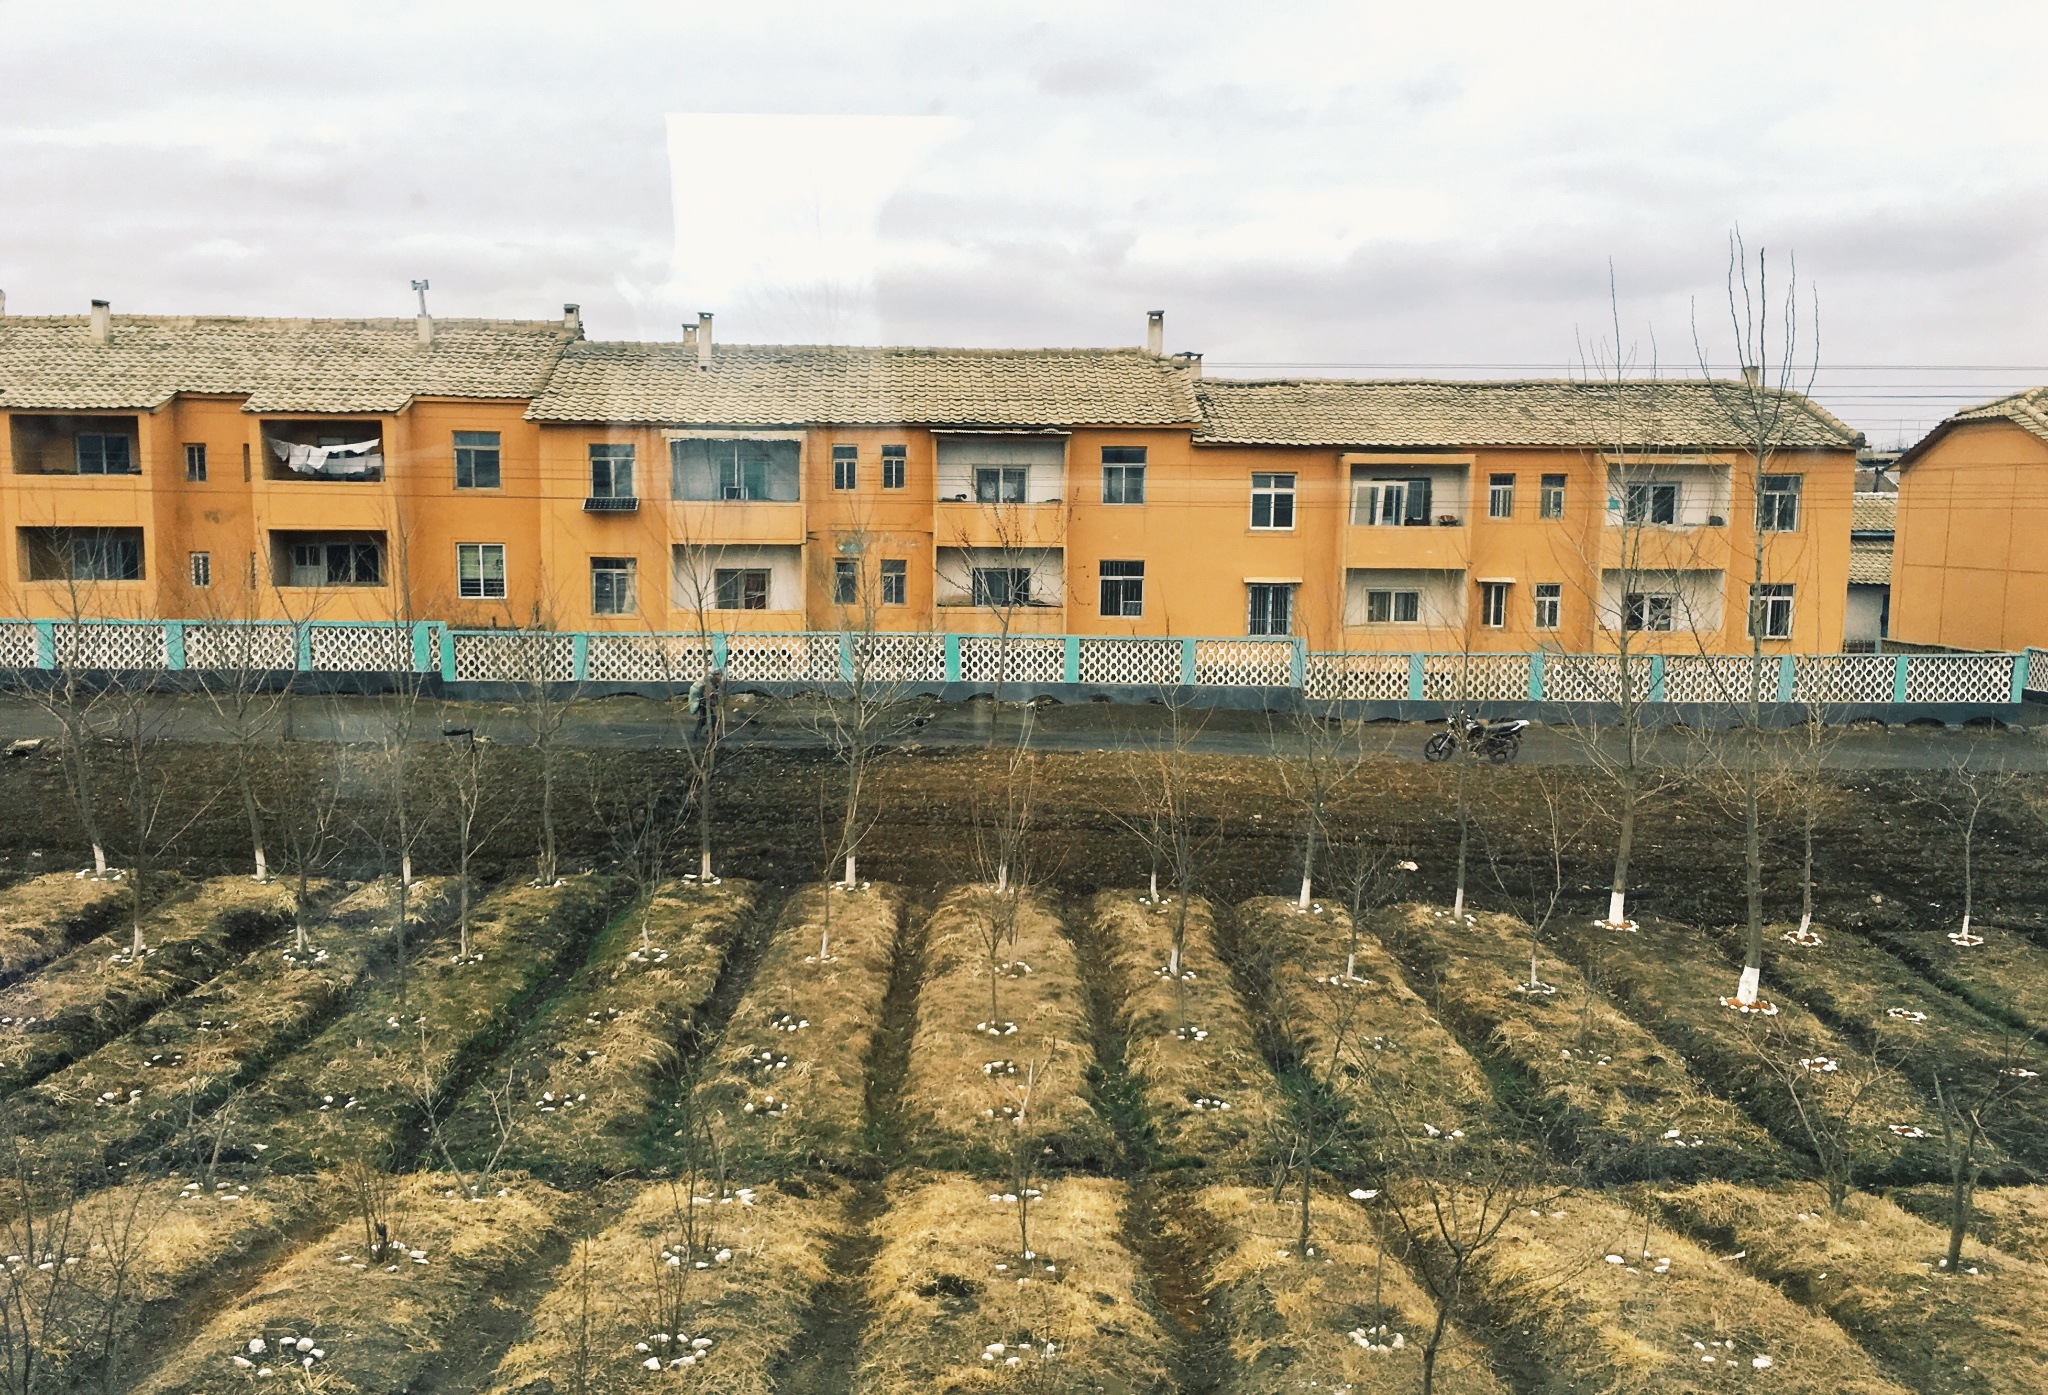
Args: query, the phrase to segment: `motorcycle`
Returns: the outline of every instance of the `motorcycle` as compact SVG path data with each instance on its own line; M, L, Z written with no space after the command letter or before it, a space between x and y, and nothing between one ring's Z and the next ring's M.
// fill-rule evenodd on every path
M1461 744L1472 754L1497 765L1512 763L1518 757L1521 732L1531 724L1526 720L1507 720L1490 723L1481 719L1454 720L1444 731L1432 735L1424 745L1425 759L1435 764L1448 761Z

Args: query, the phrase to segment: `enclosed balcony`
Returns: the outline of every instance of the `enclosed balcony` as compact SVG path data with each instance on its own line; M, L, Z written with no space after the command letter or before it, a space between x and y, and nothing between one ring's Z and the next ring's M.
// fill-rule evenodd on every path
M373 421L351 420L264 421L262 428L264 479L273 481L312 480L355 482L378 482L384 479L384 447L381 423Z

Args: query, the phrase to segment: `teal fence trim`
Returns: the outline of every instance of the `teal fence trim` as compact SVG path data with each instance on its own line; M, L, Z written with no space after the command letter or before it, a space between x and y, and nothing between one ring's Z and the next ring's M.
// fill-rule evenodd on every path
M1198 665L1196 641L1191 637L1181 639L1181 685L1191 687L1195 685L1198 672Z
M34 621L36 639L37 667L44 670L55 669L56 659L54 635L54 622L46 620Z
M1529 666L1528 699L1533 702L1543 701L1545 655L1539 651L1529 654Z
M1297 637L1293 643L1292 666L1292 679L1294 688L1298 690L1307 690L1307 652L1305 639Z
M1425 673L1426 655L1418 653L1408 655L1408 700L1415 702L1424 701L1425 687Z
M1784 655L1779 657L1777 668L1776 700L1781 703L1788 703L1792 701L1796 690L1796 661L1792 655Z
M842 681L850 683L854 681L855 673L853 646L853 636L849 631L838 635L838 648Z
M186 669L185 635L185 623L179 621L165 622L165 649L167 670L182 671Z
M2022 703L2027 686L2031 657L2031 650L2022 650L2014 655L2012 682L2010 686L2011 702Z
M583 682L588 680L588 651L589 635L579 632L572 636L571 664L573 681Z
M943 639L944 680L949 683L957 683L961 681L961 651L960 636L956 634L946 634Z
M1905 703L1908 690L1908 671L1909 655L1901 653L1894 657L1892 702Z
M1069 635L1064 638L1062 666L1062 682L1073 684L1080 682L1080 640L1078 636Z
M441 635L440 658L440 676L445 683L455 681L457 670L455 648L455 634L444 627Z
M722 632L712 634L711 639L713 664L715 668L722 669L726 667L728 658L728 635Z
M1650 661L1649 691L1646 701L1653 703L1665 702L1665 655L1652 655Z
M295 628L295 662L297 671L309 673L313 669L312 646L312 629L311 622L300 622Z

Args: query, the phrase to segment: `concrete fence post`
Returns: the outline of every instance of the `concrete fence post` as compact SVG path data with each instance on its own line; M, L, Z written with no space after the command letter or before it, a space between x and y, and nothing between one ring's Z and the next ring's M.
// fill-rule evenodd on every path
M944 680L949 683L957 683L961 681L961 640L958 634L948 633L943 636L943 648Z
M1075 684L1079 683L1080 657L1080 636L1069 635L1064 637L1063 646L1062 683Z
M1909 654L1901 653L1894 656L1893 667L1892 701L1896 703L1905 703L1908 691L1908 675Z
M1195 684L1198 672L1197 641L1191 637L1181 639L1181 665L1180 682L1183 687L1191 687Z
M1790 654L1779 656L1777 668L1776 701L1780 703L1789 703L1793 701L1796 688L1796 661Z
M1528 697L1531 702L1542 702L1544 695L1544 668L1545 656L1541 651L1530 653L1529 664Z
M1408 701L1419 702L1423 700L1425 691L1425 669L1426 655L1419 653L1412 653L1408 656Z
M168 671L184 671L187 666L185 647L185 623L181 621L164 621L164 632L166 667Z
M312 637L312 622L299 622L295 627L295 664L298 672L311 672L313 668Z
M1653 655L1650 659L1649 691L1647 701L1655 703L1665 702L1665 675L1666 655Z
M588 647L590 637L588 633L579 631L571 634L571 664L573 681L584 682L588 680Z
M2012 656L2013 664L2010 691L2010 702L2017 704L2023 702L2027 686L2031 655L2031 650L2021 650Z
M36 667L47 670L56 668L56 651L53 622L48 620L33 621L36 638Z

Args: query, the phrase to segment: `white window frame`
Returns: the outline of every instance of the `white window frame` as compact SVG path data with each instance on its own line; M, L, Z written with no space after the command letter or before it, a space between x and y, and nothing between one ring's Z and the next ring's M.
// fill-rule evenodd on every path
M1539 583L1534 586L1533 605L1533 627L1537 630L1556 630L1561 628L1561 607L1562 583Z
M1623 593L1622 620L1624 631L1640 633L1669 633L1675 631L1679 596L1672 592ZM1640 612L1642 623L1632 623Z
M1511 582L1483 581L1479 583L1481 594L1481 625L1487 628L1502 629L1506 627L1507 600Z
M1624 483L1622 504L1623 522L1629 526L1677 526L1682 516L1682 491L1679 483L1674 481L1636 481ZM1656 502L1660 496L1669 496L1669 517L1661 520L1655 516L1660 512ZM1638 497L1643 507L1637 508Z
M1099 565L1099 615L1104 618L1138 618L1143 616L1145 567L1143 560L1103 560Z
M1029 501L1029 467L1021 465L977 465L972 468L972 488L975 502L983 504L1022 504ZM985 492L984 484L993 484L993 489Z
M455 473L455 488L462 490L502 490L502 434L494 431L454 431L451 438ZM486 484L477 483L477 468L487 462L493 482ZM464 438L490 438L487 444L481 439L464 440Z
M1253 636L1286 636L1292 634L1294 587L1293 583L1247 583L1247 634ZM1267 603L1263 606L1259 605L1262 599Z
M1799 527L1803 474L1766 474L1760 476L1758 530L1762 532L1796 532Z
M994 609L1026 607L1031 605L1032 567L999 567L972 567L970 573L970 597L972 605ZM999 584L996 580L997 576L1003 578Z
M1363 481L1354 486L1353 515L1352 522L1358 526L1400 527L1405 525L1408 481Z
M208 470L207 447L205 443L185 443L184 448L186 472L185 478L188 483L205 483L208 479Z
M1539 517L1546 520L1560 520L1564 515L1568 479L1564 473L1554 473L1540 475L1539 498Z
M74 461L77 474L102 476L139 474L135 443L125 432L79 432L74 438ZM116 470L107 468L107 449L105 442L120 441L125 468ZM99 458L95 468L86 469L85 444L89 440L102 443L99 448Z
M884 490L901 490L906 487L907 473L907 444L884 444L880 449L882 479L881 486Z
M477 600L504 599L507 594L505 544L500 543L457 543L458 594L460 599ZM495 578L486 562L490 556L495 556ZM470 575L469 558L464 554L473 554L474 576Z
M1365 592L1367 624L1419 624L1421 617L1421 591L1416 589L1394 588L1372 588Z
M713 609L740 611L769 609L772 595L772 570L764 567L726 567L713 569ZM749 605L749 580L758 577L759 605ZM729 594L727 577L731 579ZM734 604L728 604L729 595Z
M188 568L192 586L196 589L208 589L211 585L211 576L210 553L205 551L193 551L188 554Z
M1293 472L1254 472L1251 477L1250 528L1255 531L1268 532L1292 531L1295 527L1297 474ZM1266 509L1267 523L1258 522L1262 502ZM1278 521L1284 512L1285 522Z
M1783 640L1792 638L1795 617L1793 585L1785 583L1764 583L1751 585L1748 628L1748 636L1756 639L1758 617L1763 619L1762 639Z
M1512 473L1489 473L1487 518L1503 520L1511 519L1513 515L1516 475Z
M593 615L630 615L635 613L637 605L637 557L593 556L590 562L591 586L591 611ZM613 591L612 606L600 608L599 576L624 577L622 596L618 582L612 583Z
M836 492L851 492L858 488L859 448L857 444L842 443L831 446L831 457L833 473L832 489Z
M589 448L591 498L635 498L636 447L630 443L608 443L592 443Z
M878 573L880 592L880 604L886 606L907 606L907 559L894 559L881 559Z

